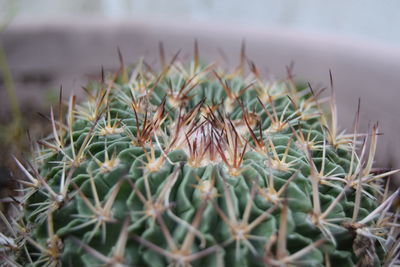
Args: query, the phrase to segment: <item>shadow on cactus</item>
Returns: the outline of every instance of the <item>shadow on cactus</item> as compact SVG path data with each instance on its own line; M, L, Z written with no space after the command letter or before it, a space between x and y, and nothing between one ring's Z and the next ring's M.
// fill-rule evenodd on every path
M2 257L6 265L65 266L286 266L390 266L396 263L399 250L398 208L391 207L400 193L388 194L387 177L397 172L372 168L379 131L376 124L368 134L358 133L358 110L351 135L338 131L334 97L320 98L321 90L296 86L288 69L288 79L275 81L262 79L253 63L249 62L249 72L245 66L246 59L243 51L240 66L232 72L226 72L216 64L204 65L200 63L196 43L194 60L187 65L179 62L177 53L168 64L161 48L161 72L155 72L142 60L128 72L121 60L120 72L86 88L87 101L77 104L74 95L69 98L67 112L49 113L54 134L38 142L39 147L31 161L14 159L27 177L21 180L21 193L16 199L13 207L18 215L8 219L0 214L9 231L0 235Z

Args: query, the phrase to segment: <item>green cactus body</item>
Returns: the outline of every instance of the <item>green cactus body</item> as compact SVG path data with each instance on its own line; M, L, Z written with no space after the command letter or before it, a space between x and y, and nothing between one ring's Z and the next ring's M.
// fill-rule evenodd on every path
M8 262L41 266L94 266L103 264L113 266L344 266L379 266L391 262L397 252L391 239L396 230L391 226L395 216L386 212L396 196L388 197L381 180L395 171L377 175L371 170L377 135L376 126L368 138L371 144L370 152L361 141L365 136L356 133L347 135L337 132L334 100L320 99L306 88L296 88L290 79L282 81L262 81L253 64L249 74L243 75L242 67L233 73L224 73L214 65L203 67L196 58L187 68L174 60L159 73L148 72L139 62L129 79L125 68L105 82L91 85L87 102L78 105L71 96L64 120L56 122L51 111L54 134L40 143L41 148L29 169L16 161L29 178L24 184L23 211L14 224L19 226L16 252L7 256ZM332 109L332 114L323 110L326 101ZM363 151L360 156L355 152L357 144Z

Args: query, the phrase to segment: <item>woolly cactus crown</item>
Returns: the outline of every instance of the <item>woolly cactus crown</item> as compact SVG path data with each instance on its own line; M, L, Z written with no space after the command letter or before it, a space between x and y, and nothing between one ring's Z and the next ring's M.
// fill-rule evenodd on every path
M372 167L377 141L377 125L369 135L357 133L358 115L352 135L338 131L334 98L320 98L321 91L313 91L311 86L297 87L291 76L283 80L263 80L254 64L250 62L250 71L246 71L244 52L239 67L229 74L216 64L200 65L196 44L194 60L188 65L179 62L177 53L168 64L161 52L161 72L155 72L142 60L129 73L121 60L121 68L116 74L89 85L85 90L88 94L87 101L77 105L74 95L70 99L65 117L60 107L57 121L52 109L50 113L53 135L38 142L40 147L30 163L15 159L27 178L20 181L23 189L14 207L19 214L8 220L0 214L8 228L0 237L5 265L66 266L90 266L102 264L109 266L339 266L388 266L395 263L399 248L397 220L399 210L389 210L399 191L389 196L382 179L397 171L382 172Z

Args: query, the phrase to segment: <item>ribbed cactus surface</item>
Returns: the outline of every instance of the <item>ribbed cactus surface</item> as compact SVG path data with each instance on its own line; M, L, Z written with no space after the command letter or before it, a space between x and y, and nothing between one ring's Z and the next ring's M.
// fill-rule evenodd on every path
M283 80L263 80L254 64L250 63L249 72L242 65L232 72L225 72L216 64L204 65L199 63L197 48L194 61L185 65L175 57L168 63L162 63L161 71L155 72L141 60L130 70L121 65L120 72L86 86L87 100L78 104L72 95L65 111L50 112L53 134L39 142L39 149L30 162L15 160L26 176L21 182L23 192L14 207L18 215L7 221L8 231L1 235L5 264L47 266L221 266L388 266L395 262L399 244L396 223L398 211L390 207L399 192L389 195L383 179L397 171L383 172L372 167L378 134L376 125L369 134L357 133L357 115L354 128L348 134L337 129L335 99L319 97L320 92L307 86L296 86L291 77Z

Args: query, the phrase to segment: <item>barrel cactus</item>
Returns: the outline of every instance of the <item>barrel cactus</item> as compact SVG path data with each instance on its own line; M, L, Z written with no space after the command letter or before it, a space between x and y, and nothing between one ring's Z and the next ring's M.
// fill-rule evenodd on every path
M188 63L181 62L177 53L168 63L161 52L161 70L157 73L142 60L130 68L125 68L122 59L119 71L85 87L88 99L78 104L74 95L70 97L66 109L59 108L56 115L52 108L49 117L53 131L52 135L37 142L37 148L30 160L15 159L25 177L18 177L21 187L9 214L0 214L6 227L0 237L3 265L56 266L353 266L389 266L397 263L399 248L398 208L393 205L400 191L389 194L386 178L398 171L373 168L378 132L376 124L369 135L358 133L358 111L351 133L338 132L334 97L321 98L318 90L295 84L289 70L287 80L264 80L253 63L242 54L240 66L229 73L215 63L208 65L200 63L196 44L194 60Z

